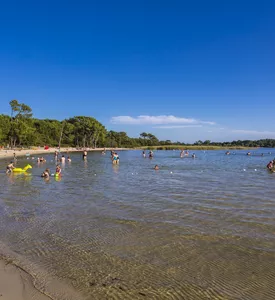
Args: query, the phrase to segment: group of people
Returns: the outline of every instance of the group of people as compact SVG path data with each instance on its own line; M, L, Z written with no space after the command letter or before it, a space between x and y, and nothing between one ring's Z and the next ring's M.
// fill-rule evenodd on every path
M45 163L46 161L47 160L43 157L38 157L37 160L38 163Z
M154 154L153 151L150 150L148 156L149 158L153 158ZM146 157L146 152L144 151L143 150L142 155L145 159Z
M48 168L47 167L43 173L42 173L41 177L46 178L44 179L49 179L50 175L51 177L50 169ZM55 175L53 176L61 176L61 169L60 165L57 165L56 168Z

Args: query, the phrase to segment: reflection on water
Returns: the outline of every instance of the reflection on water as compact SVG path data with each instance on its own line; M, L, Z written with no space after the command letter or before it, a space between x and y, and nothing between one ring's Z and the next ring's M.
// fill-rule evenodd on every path
M76 299L73 291L78 294L77 299L274 299L275 265L274 217L275 201L272 192L275 175L267 172L265 165L272 157L265 149L265 156L246 156L244 151L235 151L236 155L225 155L224 151L194 151L197 158L179 157L179 151L156 151L153 160L143 158L140 151L120 152L120 166L112 164L109 155L104 156L99 153L89 153L87 161L82 161L82 154L71 154L72 162L62 166L62 178L51 177L47 182L39 176L47 166L53 174L55 167L50 154L45 165L33 162L33 169L27 174L10 175L0 174L0 239L13 253L17 264L23 264L34 277L38 287L45 290L55 299ZM57 277L63 285L61 290L54 283ZM19 167L24 166L28 161L19 161ZM157 164L161 167L157 173L153 168Z

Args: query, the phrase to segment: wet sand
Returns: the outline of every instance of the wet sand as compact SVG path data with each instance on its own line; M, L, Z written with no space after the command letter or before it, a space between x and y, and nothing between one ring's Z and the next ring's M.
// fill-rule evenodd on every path
M4 261L0 260L0 296L1 300L28 300L32 299L41 300L50 300L50 298L40 292L34 287L30 276L19 268L11 264L8 264Z

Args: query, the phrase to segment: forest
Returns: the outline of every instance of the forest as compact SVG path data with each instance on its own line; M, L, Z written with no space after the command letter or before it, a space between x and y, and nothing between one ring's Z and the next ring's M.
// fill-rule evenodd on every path
M33 113L31 107L23 103L20 103L16 100L10 101L11 115L0 114L0 146L12 148L21 147L42 146L47 145L51 147L55 147L59 146L66 147L79 147L83 148L87 147L91 148L104 147L113 147L134 148L159 146L159 149L171 148L171 146L180 147L194 146L201 147L260 147L275 147L275 139L245 140L240 140L228 142L212 142L208 140L203 141L199 140L192 144L177 141L176 143L169 140L161 141L154 135L150 133L142 132L138 138L130 138L125 131L121 132L109 131L98 121L95 118L86 116L76 116L62 121L50 119L37 119L33 117Z

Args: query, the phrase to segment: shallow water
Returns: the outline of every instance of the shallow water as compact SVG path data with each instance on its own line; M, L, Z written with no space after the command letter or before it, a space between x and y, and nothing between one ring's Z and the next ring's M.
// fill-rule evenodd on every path
M274 299L275 287L275 199L273 192L275 173L269 173L264 166L275 156L275 149L259 149L250 157L245 155L246 151L235 151L235 155L225 155L225 151L195 151L197 158L179 158L179 151L156 151L153 160L141 158L141 151L130 151L120 152L120 166L112 166L109 154L89 153L87 162L83 162L81 154L71 154L72 163L66 163L63 167L61 181L51 177L47 182L39 176L47 166L54 172L53 154L46 156L47 164L39 165L33 160L20 159L18 163L19 168L30 162L34 167L26 174L6 176L3 171L0 175L0 237L2 254L31 274L36 286L54 299L258 299ZM160 167L159 172L152 169L157 163ZM4 171L3 160L0 165Z

